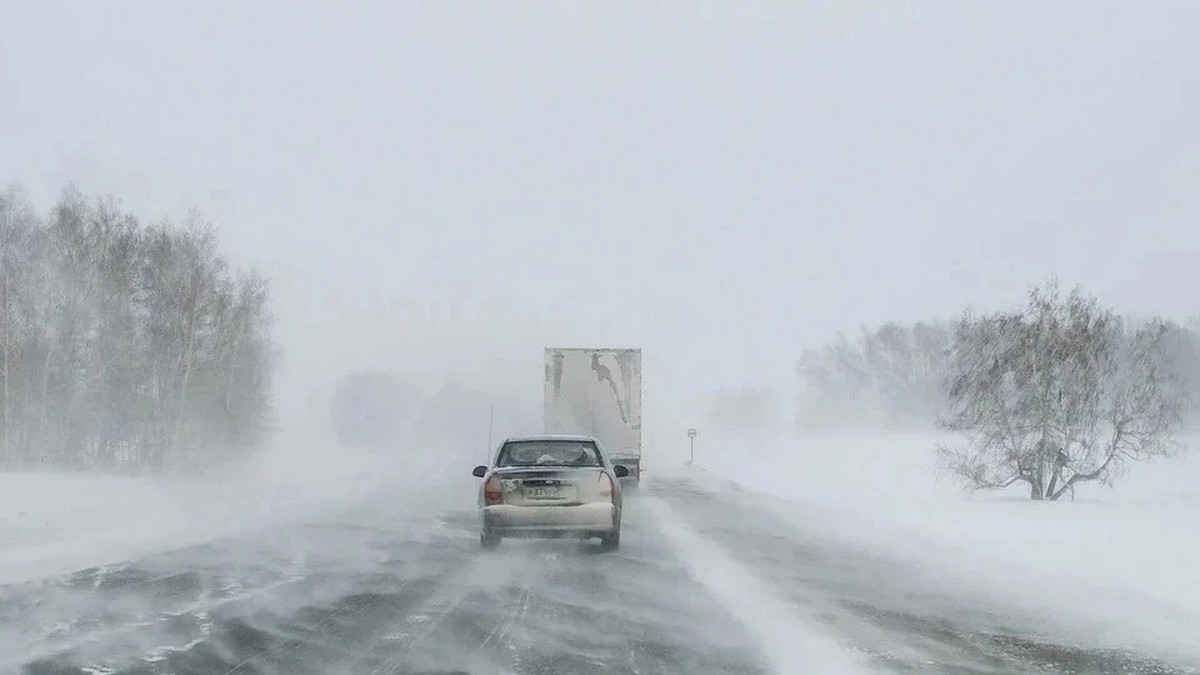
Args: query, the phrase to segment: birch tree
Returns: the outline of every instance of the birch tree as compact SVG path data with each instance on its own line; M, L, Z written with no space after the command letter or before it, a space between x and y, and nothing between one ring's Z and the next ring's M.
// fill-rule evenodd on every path
M22 367L28 342L32 336L32 321L28 311L27 302L23 302L22 291L29 288L33 280L33 271L37 264L37 222L32 210L21 192L13 188L0 192L0 353L0 378L2 378L0 421L4 426L0 435L0 462L6 465L19 466L24 452L24 439L16 421L22 417L26 407L21 398Z
M63 467L125 471L198 469L254 451L266 432L270 419L272 371L275 360L267 281L252 271L232 271L218 250L215 228L193 213L181 228L166 222L147 227L112 198L90 199L69 188L45 218L39 218L14 188L0 194L0 467Z

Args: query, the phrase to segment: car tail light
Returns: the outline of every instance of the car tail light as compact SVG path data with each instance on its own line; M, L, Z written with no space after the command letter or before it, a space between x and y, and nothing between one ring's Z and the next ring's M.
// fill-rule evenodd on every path
M611 477L605 472L601 472L599 477L600 487L599 491L601 496L612 498L613 490L613 483Z
M484 489L484 493L485 501L489 504L499 503L503 498L503 494L498 476L494 475L487 480Z

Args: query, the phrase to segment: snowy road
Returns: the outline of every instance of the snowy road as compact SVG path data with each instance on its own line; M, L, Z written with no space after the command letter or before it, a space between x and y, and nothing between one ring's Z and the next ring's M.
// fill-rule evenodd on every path
M474 510L450 501L418 510L380 499L265 532L214 541L41 582L0 588L0 673L546 673L651 673L886 672L951 673L1194 673L1200 668L1127 651L1085 649L1086 639L1029 614L945 589L934 575L819 536L764 506L760 498L709 492L684 479L654 482L628 498L623 548L612 555L574 542L506 542L497 552L478 551Z

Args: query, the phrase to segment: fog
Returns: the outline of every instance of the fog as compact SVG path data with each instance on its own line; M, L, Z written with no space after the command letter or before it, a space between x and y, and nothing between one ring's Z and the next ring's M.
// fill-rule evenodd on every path
M966 304L986 308L1017 302L1026 287L1051 272L1129 308L1190 312L1178 289L1194 286L1197 199L1194 183L1196 91L1188 85L1197 10L1188 3L1065 3L1039 9L856 2L738 10L713 6L413 7L367 2L331 9L319 3L256 4L253 8L180 8L130 1L118 12L107 6L39 4L6 7L3 23L16 27L0 47L0 80L10 104L0 112L0 174L48 203L68 181L89 193L113 193L144 217L177 217L194 205L220 224L227 247L271 276L286 366L277 392L285 416L304 415L306 394L362 363L455 366L465 361L534 358L542 345L563 341L641 345L652 359L666 395L750 381L789 387L798 350L865 323L954 315Z
M1191 290L1200 285L1200 88L1195 87L1200 6L1189 2L960 3L804 2L754 6L682 3L499 4L263 2L225 6L127 2L0 3L0 182L47 215L70 186L92 199L111 196L144 224L187 222L192 209L214 224L221 258L267 279L276 365L271 381L271 435L220 481L0 474L11 496L0 504L0 535L15 543L0 559L0 585L92 570L45 597L46 623L68 625L61 633L3 629L0 644L14 667L61 654L91 634L78 627L105 602L95 569L202 568L191 603L161 609L199 619L116 647L143 654L169 642L177 659L213 642L215 673L251 668L238 642L204 617L223 606L222 583L263 582L234 624L291 640L314 625L292 616L333 602L340 617L366 618L375 608L352 594L386 596L414 613L388 614L377 644L400 644L405 654L430 635L432 668L481 620L483 651L454 665L487 669L493 647L519 671L537 659L535 631L583 670L642 655L644 672L688 658L688 641L706 639L734 673L836 663L859 647L818 609L849 604L778 591L781 584L819 586L779 551L736 548L744 491L774 494L806 524L819 513L871 547L920 558L919 536L944 537L953 553L924 553L959 573L976 559L1030 570L1025 606L1066 605L1084 589L1046 590L1073 576L1129 596L1082 607L1119 624L1114 606L1144 619L1143 631L1096 631L1117 648L1185 650L1179 635L1199 626L1200 589L1187 571L1200 554L1166 532L1194 518L1193 459L1131 473L1131 489L1089 491L1052 517L1007 512L996 522L996 498L970 502L930 464L942 391L931 376L895 385L886 364L871 372L870 399L841 396L847 352L891 321L905 327L1022 305L1030 287L1056 277L1065 289L1078 285L1121 316L1158 316L1184 324L1200 313ZM476 482L468 474L503 437L541 431L543 348L551 346L640 347L643 351L643 448L651 488L617 567L568 547L507 545L489 565L474 558ZM562 606L591 601L614 627L602 664L579 656L588 632L564 619ZM698 520L679 486L697 479L728 505L727 515ZM1106 546L1171 551L1174 567L1141 560L1097 560ZM133 630L159 606L132 595L118 624ZM595 587L558 577L560 554L589 571ZM23 586L0 597L0 628L5 617L38 591ZM325 582L292 596L270 584L295 577ZM45 422L50 378L29 367ZM779 626L813 635L809 648L792 651ZM1030 553L1061 537L1078 545L1059 555ZM671 634L670 616L692 611L697 621ZM238 548L264 530L275 534L260 551ZM622 589L656 602L634 606L613 600ZM107 663L108 640L79 659ZM752 588L761 616L731 589ZM831 387L803 379L837 370ZM638 648L640 633L674 635ZM381 654L375 667L396 670L395 657ZM693 468L685 434L697 427Z

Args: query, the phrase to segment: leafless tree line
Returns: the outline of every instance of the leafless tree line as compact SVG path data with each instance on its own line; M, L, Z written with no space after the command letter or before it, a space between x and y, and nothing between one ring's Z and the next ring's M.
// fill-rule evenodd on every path
M800 426L931 426L935 421L964 441L938 449L939 466L969 489L1003 488L1019 483L1027 485L1032 499L1056 500L1072 493L1077 484L1093 481L1112 483L1130 463L1171 454L1181 449L1176 432L1200 421L1200 320L1183 325L1157 318L1121 318L1078 289L1064 295L1053 280L1031 290L1025 307L982 315L967 312L957 323L886 324L875 330L864 330L857 344L842 337L823 350L807 352L797 365L804 391L799 410Z
M419 382L404 375L377 371L364 371L344 375L336 381L329 410L331 426L338 441L344 446L405 454L421 451L413 446L415 440L425 447L442 450L460 448L484 454L505 435L539 432L542 428L541 411L510 393L505 393L478 381L448 379L437 383Z
M218 251L215 228L192 213L182 225L143 223L110 198L90 199L69 188L48 214L38 215L18 189L0 190L0 466L7 469L61 468L134 472L197 471L235 458L257 447L269 425L273 358L267 281L255 273L233 270Z
M891 322L876 328L864 328L856 341L839 334L834 342L821 349L806 350L797 364L801 395L797 403L797 420L801 430L832 428L926 428L936 424L950 409L950 387L958 324L951 321L930 321L907 324ZM1154 322L1164 327L1159 347L1164 351L1165 367L1183 397L1181 404L1182 423L1189 428L1200 426L1200 317L1180 324L1151 318L1125 317L1122 322L1128 329Z
M840 333L834 342L822 349L806 351L796 364L801 386L797 412L797 425L804 430L850 426L890 427L927 426L936 421L947 405L946 379L949 373L949 356L955 329L951 322L930 321L908 325L892 322L873 329L863 328L857 340L852 341Z

